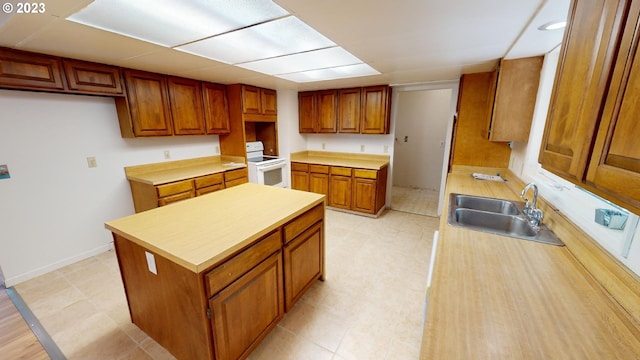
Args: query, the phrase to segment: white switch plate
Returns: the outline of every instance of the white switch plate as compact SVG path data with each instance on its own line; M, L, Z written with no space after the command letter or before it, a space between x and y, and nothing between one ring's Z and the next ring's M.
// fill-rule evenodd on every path
M149 271L154 274L157 275L157 271L155 259L154 255L146 251L145 250L145 254L148 267Z
M171 158L170 153L170 151L169 150L165 150L164 153L164 159L169 159Z
M360 151L363 152L365 151L365 145L360 145Z
M97 161L95 157L87 157L87 163L89 168L93 168L97 167Z

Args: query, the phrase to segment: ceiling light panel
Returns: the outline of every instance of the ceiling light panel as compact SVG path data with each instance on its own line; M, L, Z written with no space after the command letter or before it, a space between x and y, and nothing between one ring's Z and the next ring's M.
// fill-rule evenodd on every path
M259 60L335 46L333 42L293 16L287 17L264 23L181 46L176 49L230 64L236 64Z
M381 73L366 64L363 63L354 65L344 66L333 68L307 71L287 74L277 75L276 76L284 79L300 83L321 81L339 79L355 77L377 75Z
M270 0L210 0L186 1L164 0L96 0L85 8L66 18L68 20L164 46L172 47L284 16L289 13Z
M237 66L251 70L272 75L299 72L317 69L357 64L362 63L359 59L340 47L328 48L300 53L239 64Z

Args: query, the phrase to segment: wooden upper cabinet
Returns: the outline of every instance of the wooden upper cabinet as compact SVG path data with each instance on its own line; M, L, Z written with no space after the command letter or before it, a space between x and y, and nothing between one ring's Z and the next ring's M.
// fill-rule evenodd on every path
M244 114L263 115L273 116L277 115L277 94L275 90L267 89L246 85L242 85L242 111Z
M64 86L61 61L57 58L49 56L25 52L2 48L0 48L0 87L24 89L49 90L64 90Z
M173 127L175 135L198 135L205 134L204 113L201 86L201 82L196 80L174 77L169 77L167 82L169 95Z
M317 114L317 106L316 91L309 91L307 92L301 92L298 94L299 112L299 133L312 133L316 132Z
M491 119L488 125L488 140L499 142L507 142L511 141L524 142L528 141L536 101L541 70L544 58L543 56L507 60L501 59L497 78L496 91Z
M362 111L361 118L360 133L365 134L388 134L390 125L390 114L391 88L388 86L374 86L370 87L366 87L362 89Z
M335 133L337 129L336 123L337 117L337 92L334 90L325 90L316 92L317 102L317 132L324 133Z
M338 132L343 133L360 133L361 101L361 92L360 88L353 88L351 89L342 89L338 91Z
M570 9L567 27L562 47L539 157L540 162L544 168L570 181L579 183L584 180L586 169L604 102L605 93L612 69L624 14L628 4L628 0L574 0Z
M587 174L587 183L603 193L612 200L620 199L623 206L640 214L640 141L640 109L637 105L640 101L640 55L637 50L640 36L636 30L640 22L640 1L633 1L629 11L628 21L624 29L614 70L604 108Z
M116 98L116 102L122 133L124 137L135 136L168 136L173 134L172 127L170 103L168 94L166 77L160 74L131 70L126 70L124 74L127 91L128 102ZM132 132L127 133L127 127L131 128Z
M207 134L226 134L230 132L229 109L226 88L224 85L209 83L202 83L202 91L204 106L204 115Z
M63 59L64 70L69 90L86 93L90 93L110 95L119 95L123 94L123 86L122 86L120 69L112 66L96 63L67 59Z

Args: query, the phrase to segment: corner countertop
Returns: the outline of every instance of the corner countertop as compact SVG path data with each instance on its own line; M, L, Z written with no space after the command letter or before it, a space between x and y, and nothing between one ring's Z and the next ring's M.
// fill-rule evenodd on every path
M640 330L630 315L617 303L576 259L568 248L488 234L447 225L447 216L443 215L440 222L438 243L431 286L429 289L421 355L422 359L640 359ZM462 167L449 174L446 193L459 193L517 200L514 184L473 179L470 174L474 171L490 174L508 174L508 170ZM519 182L517 178L510 178L512 183ZM448 214L448 202L443 213Z
M243 157L217 156L206 157L149 164L125 167L125 172L129 181L135 181L152 185L159 185L182 180L243 168L247 166Z
M104 223L107 229L167 258L196 273L201 272L301 214L324 201L324 195L250 183L244 184L132 215Z
M388 155L359 154L355 153L346 153L317 151L301 151L303 152L291 153L290 156L290 161L313 164L348 167L375 170L379 170L385 166L388 166L390 159Z

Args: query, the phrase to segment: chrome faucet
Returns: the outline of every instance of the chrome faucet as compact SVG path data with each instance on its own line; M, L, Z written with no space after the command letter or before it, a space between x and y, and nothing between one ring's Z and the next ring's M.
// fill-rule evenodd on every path
M521 198L525 201L525 205L523 211L524 215L532 226L537 229L538 228L543 217L543 213L540 209L536 208L538 193L538 189L535 183L531 182L525 186L521 193ZM526 196L530 188L533 188L533 199L530 201Z

